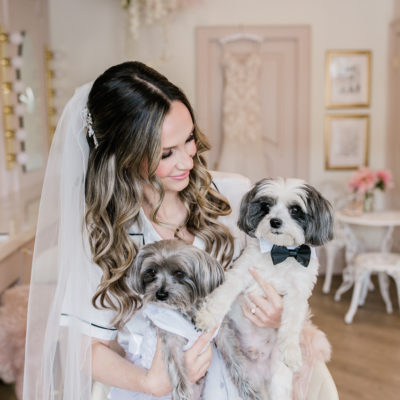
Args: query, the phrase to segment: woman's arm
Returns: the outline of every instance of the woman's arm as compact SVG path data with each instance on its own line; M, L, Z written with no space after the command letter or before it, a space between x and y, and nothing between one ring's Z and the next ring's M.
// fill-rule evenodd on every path
M242 307L242 311L246 318L252 322L257 326L263 328L279 328L281 323L282 307L283 303L282 298L276 291L273 286L261 278L256 269L250 268L249 270L251 274L263 291L265 296L261 296L249 294L249 300L246 300L246 305Z
M145 369L135 365L121 356L110 348L110 342L92 339L92 378L109 386L116 387L137 392L152 394L156 396L162 396L170 392L169 380L164 365L160 366L160 347L158 342L157 349L153 362L152 367L149 371ZM155 372L159 378L158 385L153 385L152 378Z
M162 354L162 344L158 338L156 351L150 371L135 365L121 356L110 348L110 342L92 339L92 378L109 386L116 387L137 392L150 394L157 397L163 396L171 392L171 386ZM211 363L212 353L211 345L208 345L205 351L202 351L207 344L211 339L215 331L201 335L191 348L185 352L185 363L189 380L194 383L204 376Z

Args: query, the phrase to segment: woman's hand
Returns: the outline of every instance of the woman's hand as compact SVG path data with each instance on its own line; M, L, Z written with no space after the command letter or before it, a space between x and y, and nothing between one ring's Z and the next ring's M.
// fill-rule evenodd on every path
M210 341L216 330L216 328L211 331L202 334L193 345L193 346L184 353L184 359L188 377L191 383L195 383L205 375L211 363L212 353L212 349ZM152 365L146 376L145 388L145 392L154 396L159 397L166 395L171 392L172 388L162 354L162 341L157 337L157 345L155 355L153 359Z
M162 352L162 343L159 337L157 337L157 345L155 354L152 363L150 370L148 370L144 384L145 388L145 392L152 395L156 397L161 397L166 395L172 391L169 377L167 373L167 369L164 362Z
M215 327L212 331L203 333L197 340L190 349L189 349L184 353L184 357L187 375L191 383L195 383L205 375L211 363L212 355L212 347L210 341L215 333L216 329ZM204 347L206 349L203 351Z
M249 271L255 280L264 292L264 296L256 295L249 293L245 305L242 306L242 311L246 318L248 319L257 326L261 328L279 328L281 322L282 306L282 298L269 283L262 279L256 269L250 267Z

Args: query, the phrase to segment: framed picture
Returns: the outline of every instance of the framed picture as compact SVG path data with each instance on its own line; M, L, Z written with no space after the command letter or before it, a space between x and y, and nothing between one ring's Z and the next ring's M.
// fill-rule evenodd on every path
M347 170L356 169L360 166L368 166L369 138L369 115L327 115L325 119L325 168L328 170Z
M368 107L370 104L371 59L371 51L328 51L326 55L326 107L331 108Z

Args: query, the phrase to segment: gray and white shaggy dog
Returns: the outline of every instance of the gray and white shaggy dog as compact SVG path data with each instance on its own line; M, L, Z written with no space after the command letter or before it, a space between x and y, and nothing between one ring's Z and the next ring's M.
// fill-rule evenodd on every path
M144 310L150 304L178 311L188 322L193 323L195 314L206 297L224 281L224 271L221 265L210 255L204 251L175 238L174 240L162 240L145 246L140 249L126 279L132 289L141 296ZM171 398L175 400L196 400L202 398L204 379L193 385L189 381L185 369L183 353L183 349L187 342L185 338L152 324L163 345L163 356L169 375L172 389ZM244 364L244 358L241 354L240 345L234 333L227 328L224 335L229 336L230 340L224 344L225 353L229 355L232 364L238 366ZM239 394L242 399L260 399L250 385L245 374L240 368L236 372L233 367L231 371L237 374L236 385L239 389Z
M264 179L256 183L242 200L238 227L250 236L248 245L230 270L226 271L225 282L214 291L205 301L195 318L197 327L203 330L209 330L222 321L221 335L225 326L229 326L237 335L240 340L242 353L246 354L243 364L235 365L235 358L231 357L230 350L221 346L220 349L233 376L240 375L249 376L252 384L263 399L276 400L292 400L293 374L301 368L303 362L300 344L300 334L308 314L308 300L316 281L318 269L318 263L313 246L322 245L333 238L333 218L330 204L317 190L302 180L277 178L278 179ZM251 267L256 267L261 277L270 283L283 298L283 307L280 327L267 329L257 327L244 317L241 308L247 292L263 295L261 289L247 270ZM253 306L251 313L256 313L258 308Z

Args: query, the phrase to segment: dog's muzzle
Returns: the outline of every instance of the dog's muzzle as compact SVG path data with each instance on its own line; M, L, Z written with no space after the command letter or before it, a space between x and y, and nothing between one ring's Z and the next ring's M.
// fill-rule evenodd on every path
M277 229L281 227L282 225L282 220L278 218L272 218L270 221L270 223L271 227Z
M170 294L163 289L161 289L156 292L156 298L161 301L163 301L167 300L167 299L169 295Z

